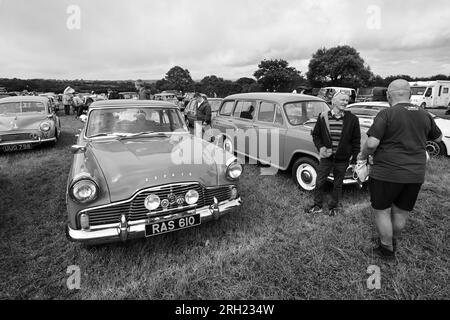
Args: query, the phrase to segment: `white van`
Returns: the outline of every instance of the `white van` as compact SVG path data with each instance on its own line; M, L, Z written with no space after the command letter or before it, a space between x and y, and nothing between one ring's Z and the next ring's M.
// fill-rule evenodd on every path
M418 105L424 108L433 108L446 107L450 106L450 81L438 80L436 81L427 81L409 82L411 89L411 103Z

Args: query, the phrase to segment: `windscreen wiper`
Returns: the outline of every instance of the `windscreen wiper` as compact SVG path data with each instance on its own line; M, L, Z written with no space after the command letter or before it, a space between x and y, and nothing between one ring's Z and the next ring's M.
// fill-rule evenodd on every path
M151 131L144 131L146 132L141 132L133 134L121 136L119 139L120 140L132 138L139 137L137 136L150 135L148 134L154 135L167 137L168 135L167 133Z

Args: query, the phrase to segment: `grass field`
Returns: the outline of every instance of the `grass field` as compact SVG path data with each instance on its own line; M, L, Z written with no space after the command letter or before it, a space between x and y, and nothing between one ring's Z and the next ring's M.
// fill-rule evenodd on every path
M304 214L304 208L311 204L311 195L296 189L288 173L280 173L274 176L259 176L260 167L247 165L239 184L243 203L239 211L220 220L194 228L153 238L88 248L66 240L64 229L66 220L65 195L66 182L72 158L69 148L76 141L74 136L81 124L71 117L62 117L63 134L56 148L44 147L28 152L0 154L0 299L264 299L448 299L450 291L449 251L450 209L450 158L433 159L428 166L427 177L416 206L399 245L399 251L395 263L384 263L380 258L371 256L372 237L376 235L366 189L344 188L343 213L333 218L326 215L315 216ZM69 290L66 285L67 267L77 265L81 270L81 290ZM371 264L381 267L381 289L372 291L367 288L367 269Z

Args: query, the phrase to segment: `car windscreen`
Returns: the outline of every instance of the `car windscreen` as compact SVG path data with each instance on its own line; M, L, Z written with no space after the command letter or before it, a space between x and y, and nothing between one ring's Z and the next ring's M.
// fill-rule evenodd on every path
M116 108L92 110L89 115L86 132L87 137L104 134L131 134L143 132L168 133L185 130L178 110L166 108L130 107L129 107L127 108Z
M411 87L411 95L423 95L425 93L426 87Z
M303 124L308 121L313 119L317 119L322 112L330 110L329 106L325 102L319 101L304 101L300 102L285 103L284 107L288 120L291 125L299 125Z
M6 114L27 113L46 113L46 109L44 104L40 102L28 101L26 102L14 102L0 103L0 114Z

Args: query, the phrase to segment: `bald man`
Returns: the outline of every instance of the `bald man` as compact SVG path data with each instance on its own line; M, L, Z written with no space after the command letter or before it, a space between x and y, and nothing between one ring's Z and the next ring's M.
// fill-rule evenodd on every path
M426 140L440 141L442 134L430 114L423 109L410 103L411 91L407 81L399 79L392 82L388 87L387 96L390 107L380 112L375 119L373 124L368 133L368 138L358 156L358 161L366 161L369 155L374 155L374 163L370 173L369 186L371 202L374 213L375 222L379 235L378 246L373 252L387 259L395 258L395 252L397 248L397 242L406 223L408 215L414 208L420 189L425 177L426 155Z
M328 212L329 216L335 216L338 212L339 201L342 196L342 186L346 171L350 163L355 166L357 156L360 151L361 137L359 122L357 117L345 109L349 101L349 96L343 92L337 92L332 99L332 109L321 114L318 119L312 133L314 143L320 155L320 160L314 198L314 205L306 211L309 213L316 214L323 212L322 205L323 205L324 189L329 173L333 172L334 179L333 184L332 199L328 206Z

